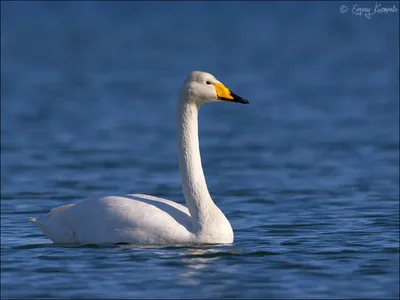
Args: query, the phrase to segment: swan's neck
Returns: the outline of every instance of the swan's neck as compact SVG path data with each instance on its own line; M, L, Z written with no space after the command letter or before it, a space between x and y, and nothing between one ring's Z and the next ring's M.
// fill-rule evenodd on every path
M180 100L178 106L178 123L177 125L179 166L183 192L190 213L192 218L195 230L202 230L211 220L215 214L221 213L212 200L209 193L203 171L200 154L198 134L198 108L196 104Z

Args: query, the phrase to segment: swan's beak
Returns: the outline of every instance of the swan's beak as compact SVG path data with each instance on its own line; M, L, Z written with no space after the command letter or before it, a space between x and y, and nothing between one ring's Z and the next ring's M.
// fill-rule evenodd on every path
M249 104L248 100L245 99L237 95L231 91L221 83L215 83L217 84L213 84L215 88L217 94L217 98L220 100L229 102L233 102L245 104Z

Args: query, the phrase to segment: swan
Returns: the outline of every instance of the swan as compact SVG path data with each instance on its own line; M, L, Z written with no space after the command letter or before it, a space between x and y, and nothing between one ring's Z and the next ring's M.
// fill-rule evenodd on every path
M122 243L144 245L182 245L205 244L233 244L234 236L232 227L223 213L214 203L209 193L203 172L201 161L198 136L198 114L200 105L211 102L233 102L246 104L250 102L231 91L211 74L206 72L192 71L186 79L181 89L177 109L177 138L179 166L182 188L187 207L173 201L144 194L131 194L119 196L90 197L76 204L69 204L54 208L42 219L30 218L29 221L39 227L44 234L56 244L87 244Z

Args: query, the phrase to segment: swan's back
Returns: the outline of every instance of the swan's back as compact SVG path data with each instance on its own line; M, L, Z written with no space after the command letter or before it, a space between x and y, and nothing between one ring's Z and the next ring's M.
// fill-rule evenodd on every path
M77 204L64 205L50 211L46 217L38 220L34 219L29 220L39 227L45 235L56 243L69 244L127 243L138 244L165 244L190 243L193 237L191 219L187 208L175 202L166 199L140 194L122 196L110 196L88 199Z

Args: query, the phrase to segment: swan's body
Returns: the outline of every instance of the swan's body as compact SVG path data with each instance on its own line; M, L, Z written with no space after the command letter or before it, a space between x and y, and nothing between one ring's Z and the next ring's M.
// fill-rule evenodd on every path
M91 198L76 204L65 205L51 210L45 218L37 220L31 217L30 221L35 224L55 243L70 244L126 243L152 245L203 244L219 244L232 243L234 238L230 223L222 212L214 203L208 191L202 168L198 140L198 111L201 104L214 101L224 101L246 103L248 101L231 92L210 74L202 72L192 72L187 79L181 91L178 107L177 128L178 137L179 165L183 191L188 208L172 201L152 196L139 194L120 196L109 196L97 198Z

